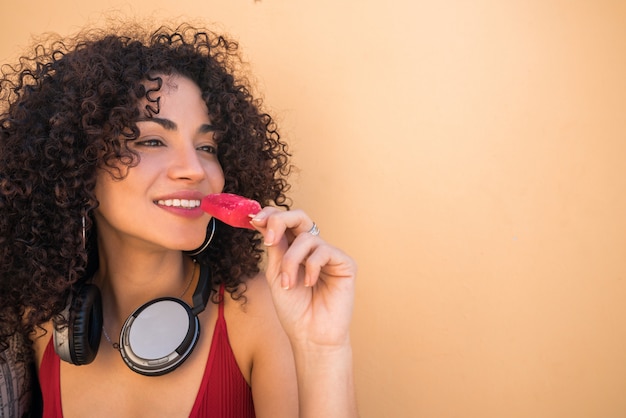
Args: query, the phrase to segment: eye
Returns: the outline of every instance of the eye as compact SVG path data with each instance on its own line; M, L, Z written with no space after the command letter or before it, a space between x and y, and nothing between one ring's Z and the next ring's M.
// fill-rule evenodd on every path
M136 146L151 147L155 147L164 146L163 142L159 139L153 138L149 139L143 139L135 141Z
M216 154L217 152L217 147L213 145L207 145L209 144L205 145L204 145L197 148L198 150L206 152L210 154Z

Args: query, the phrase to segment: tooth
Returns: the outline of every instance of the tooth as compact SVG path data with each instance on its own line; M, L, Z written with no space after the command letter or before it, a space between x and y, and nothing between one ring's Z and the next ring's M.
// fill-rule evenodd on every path
M202 204L200 200L178 199L168 199L166 200L157 200L156 202L157 204L169 207L177 207L190 208L190 209L198 207Z

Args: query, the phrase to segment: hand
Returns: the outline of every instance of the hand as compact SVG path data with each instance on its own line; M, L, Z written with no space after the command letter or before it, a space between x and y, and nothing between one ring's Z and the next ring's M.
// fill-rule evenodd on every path
M354 284L356 273L356 263L342 251L326 243L321 237L309 233L314 222L301 210L281 211L272 207L266 207L252 219L251 224L262 233L267 250L267 264L266 275L279 319L282 325L295 348L331 348L349 345L349 331L354 299Z

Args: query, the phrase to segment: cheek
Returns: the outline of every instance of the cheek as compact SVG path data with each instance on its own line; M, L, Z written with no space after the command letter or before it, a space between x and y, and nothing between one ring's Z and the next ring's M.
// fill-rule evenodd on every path
M123 171L120 169L114 168L112 172L101 170L97 176L94 191L97 197L101 196L103 197L108 195L115 194L117 189L123 189L129 176L129 170Z
M225 182L224 175L223 171L220 164L215 164L208 166L206 171L211 187L213 193L221 192L223 190Z
M105 218L111 220L117 216L117 210L123 211L124 194L120 186L121 186L120 182L116 182L110 178L99 178L96 184L94 191L95 196L98 202L98 208L96 209L96 213Z
M100 203L107 200L108 191L110 190L110 183L112 179L110 174L106 172L100 172L96 179L96 183L94 189L94 193L97 200Z
M94 191L95 196L101 207L105 206L111 208L123 207L126 203L131 201L133 198L138 197L141 190L139 186L141 183L141 178L146 174L138 172L135 168L127 169L123 171L111 173L103 170L97 175ZM124 175L123 178L113 177L119 174Z

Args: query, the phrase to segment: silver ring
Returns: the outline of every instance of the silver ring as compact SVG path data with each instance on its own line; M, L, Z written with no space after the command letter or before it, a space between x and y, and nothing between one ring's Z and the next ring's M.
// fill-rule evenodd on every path
M314 236L318 236L320 233L320 231L315 222L313 222L313 226L311 228L308 232L310 234Z

